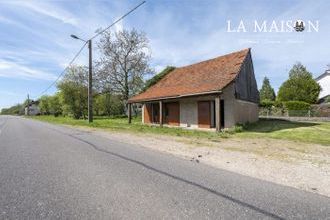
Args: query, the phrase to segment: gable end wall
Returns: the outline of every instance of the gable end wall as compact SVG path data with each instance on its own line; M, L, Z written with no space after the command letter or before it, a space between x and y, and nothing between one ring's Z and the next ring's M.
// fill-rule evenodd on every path
M238 99L251 102L258 103L259 103L259 92L257 87L252 60L251 53L248 53L247 57L246 58L236 79L235 80L235 97Z
M252 123L258 121L259 107L258 103L251 102L238 99L235 98L235 87L236 87L235 83L232 83L226 87L223 91L223 92L220 98L224 100L225 122L225 128L229 128L234 126L237 124L243 124L248 122Z

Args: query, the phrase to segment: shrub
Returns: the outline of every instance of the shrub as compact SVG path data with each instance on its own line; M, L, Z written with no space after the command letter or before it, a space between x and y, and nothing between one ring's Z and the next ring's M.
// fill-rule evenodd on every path
M273 105L274 107L274 101L266 100L260 102L260 107L265 108L270 110L272 107Z
M240 124L238 124L234 126L233 129L234 132L237 133L243 132L244 128L244 125Z
M310 104L302 101L289 101L284 103L285 107L289 110L310 110L310 106L311 106Z
M308 116L308 112L310 109L311 105L308 103L301 101L289 101L284 103L285 107L288 111L289 116Z
M277 100L274 102L274 106L277 108L284 108L284 103L280 101Z

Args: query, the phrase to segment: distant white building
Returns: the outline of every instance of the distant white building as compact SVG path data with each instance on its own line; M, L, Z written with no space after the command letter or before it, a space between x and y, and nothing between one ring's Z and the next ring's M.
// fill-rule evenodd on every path
M322 89L319 95L319 103L324 102L325 98L329 96L330 96L330 69L328 70L326 70L325 73L324 73L315 79L316 81L317 82L318 82Z
M26 106L25 109L25 115L36 115L40 114L40 110L38 104L40 103L37 101L33 101L29 103L29 106Z

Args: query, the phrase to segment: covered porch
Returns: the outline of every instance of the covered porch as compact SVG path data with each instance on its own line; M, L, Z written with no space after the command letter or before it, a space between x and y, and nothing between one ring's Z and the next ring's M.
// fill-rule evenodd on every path
M221 100L220 95L215 96L211 96L204 97L204 96L184 98L178 99L172 99L156 100L147 102L143 102L142 115L142 122L146 124L156 124L160 126L177 126L185 128L206 129L213 129L220 131L224 126L224 100ZM128 120L131 124L131 102L128 105Z

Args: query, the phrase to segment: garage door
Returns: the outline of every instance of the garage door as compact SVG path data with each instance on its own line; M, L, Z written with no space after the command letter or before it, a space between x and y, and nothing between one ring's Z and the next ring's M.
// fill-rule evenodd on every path
M171 125L179 126L180 124L180 107L179 102L173 102L169 103L165 103L165 123Z
M211 118L210 105L210 101L199 101L198 104L198 127L201 128L210 128L211 126Z

